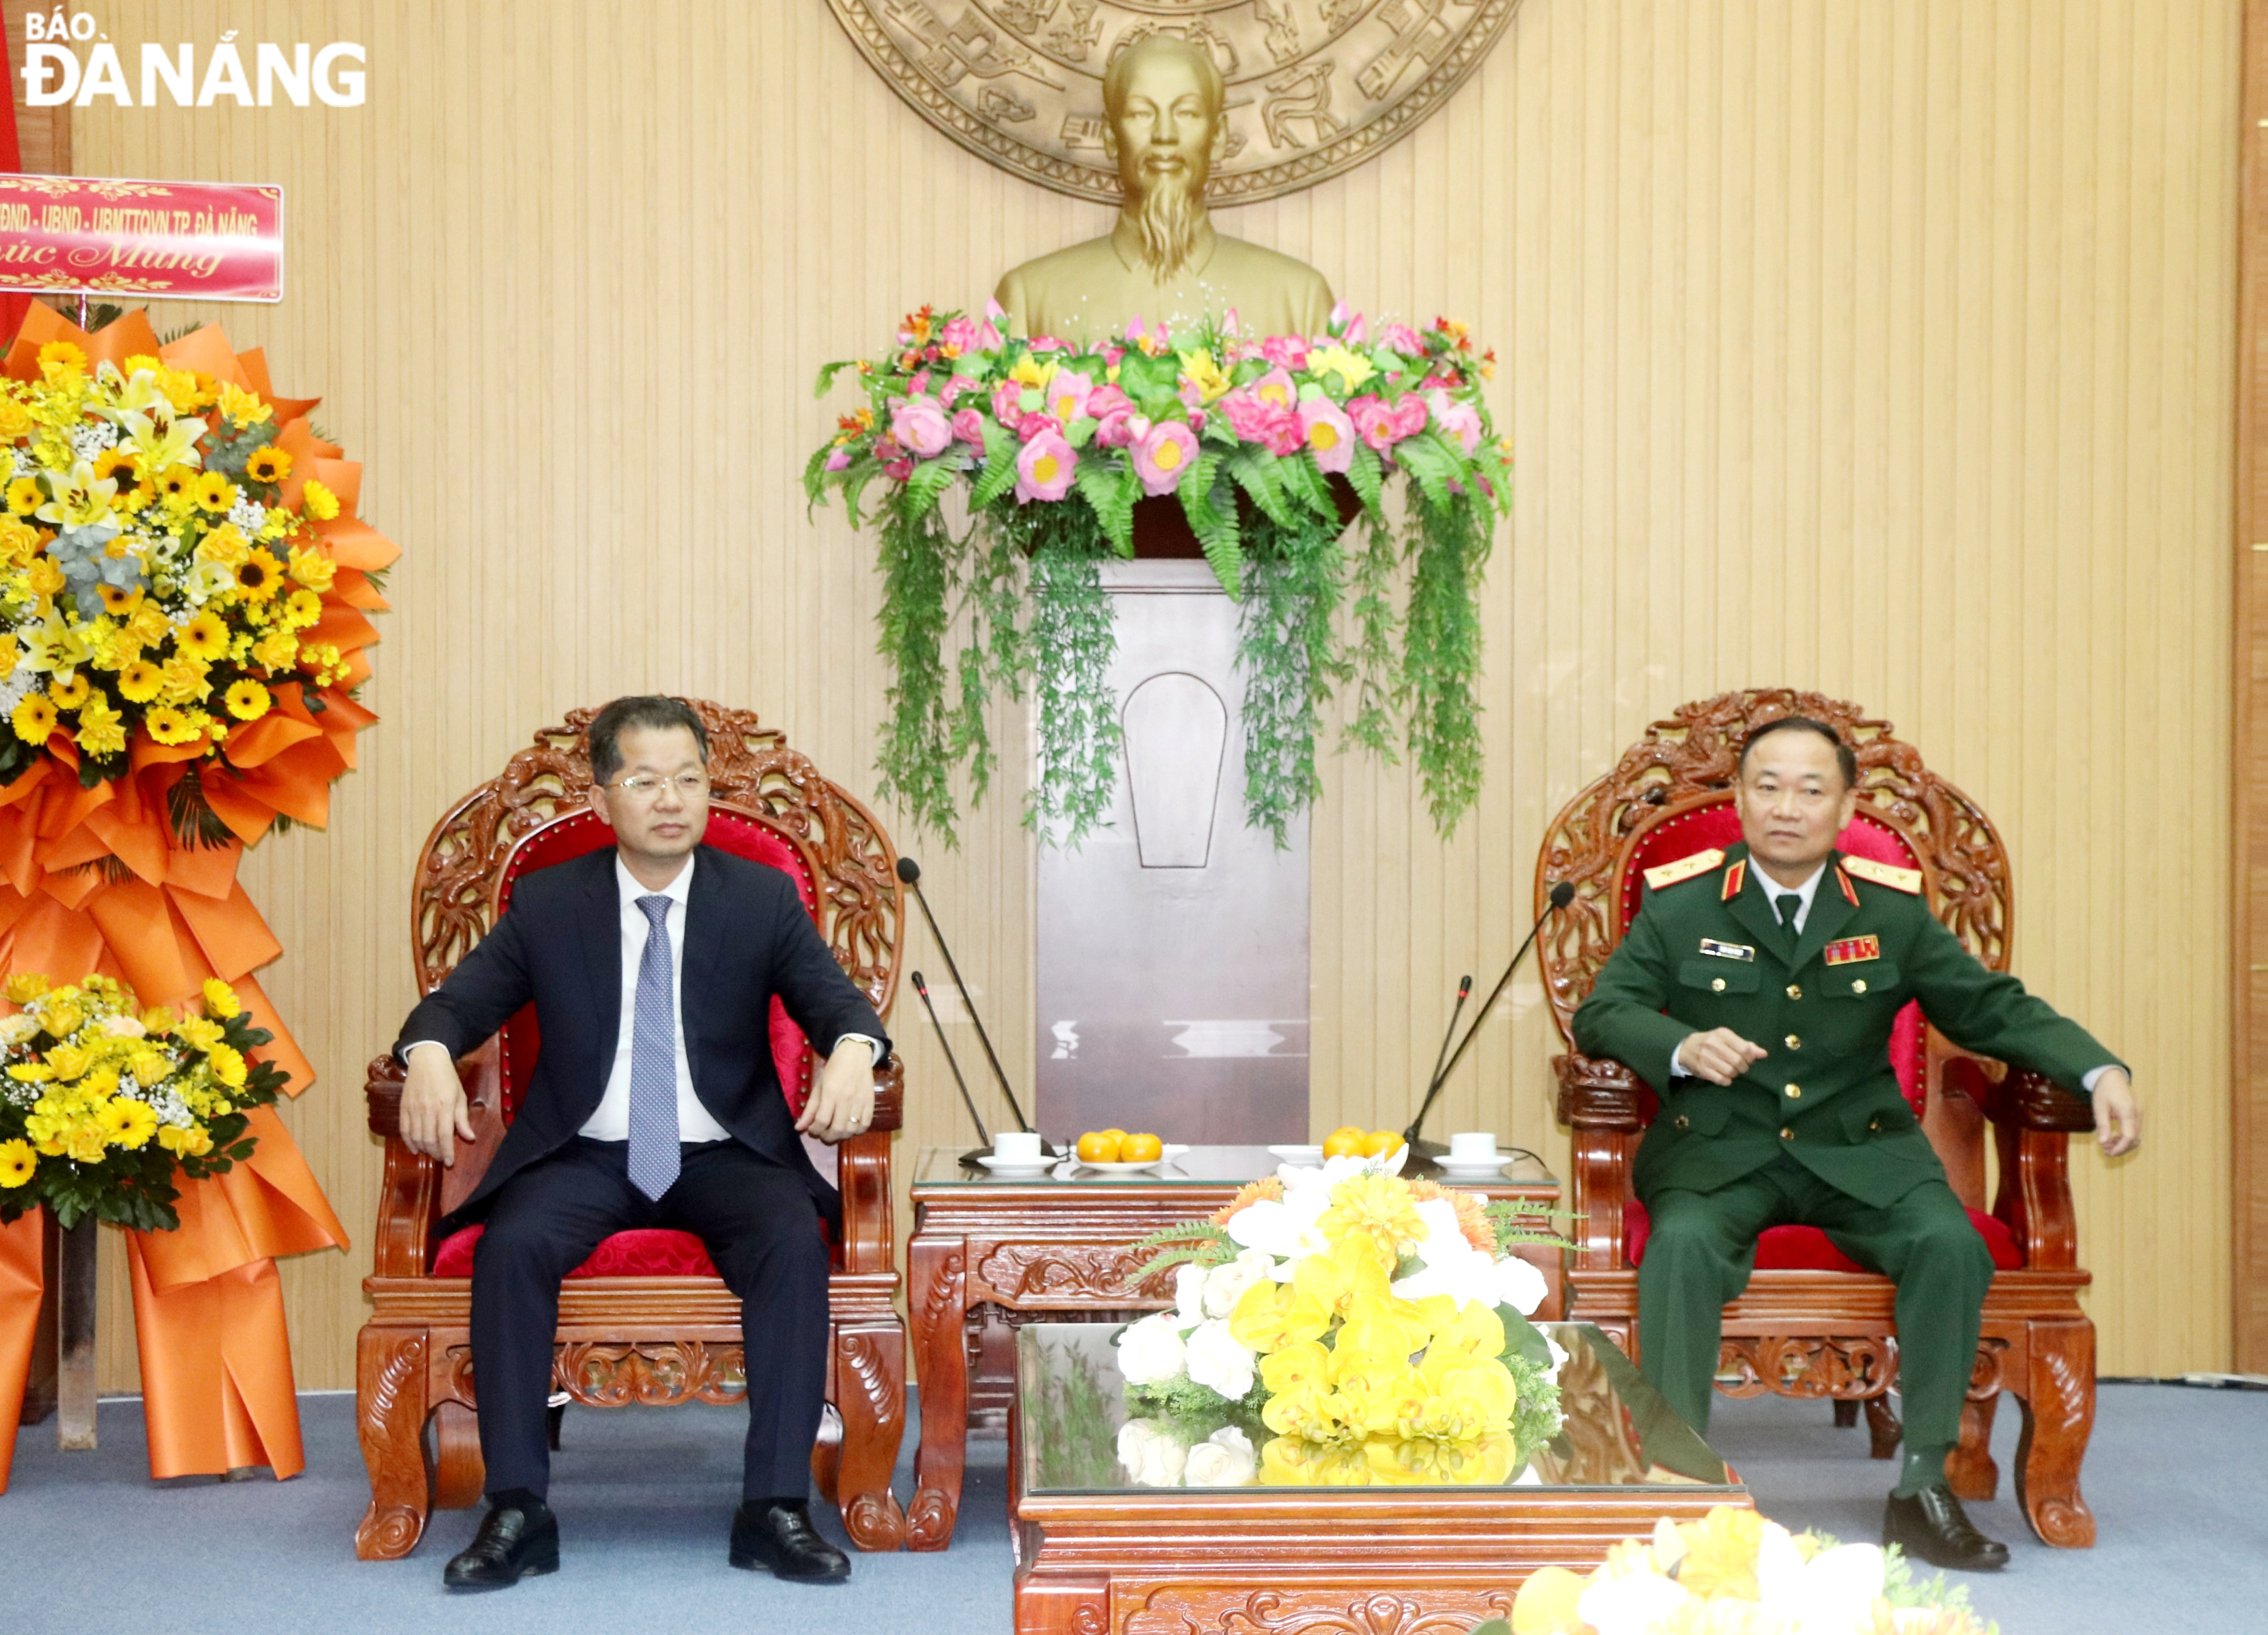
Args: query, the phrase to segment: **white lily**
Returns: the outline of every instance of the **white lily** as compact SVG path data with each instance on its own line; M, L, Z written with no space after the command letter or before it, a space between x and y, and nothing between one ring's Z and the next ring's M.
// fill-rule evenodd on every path
M195 446L209 424L202 418L180 416L161 393L154 400L137 410L120 410L115 416L142 458L142 470L159 474L180 463L201 468L202 456Z
M97 524L108 515L119 484L113 479L96 479L91 463L81 460L53 491L53 497L34 513L40 519L67 530Z
M18 667L20 671L48 674L67 685L72 678L77 667L91 658L91 647L58 610L52 609L43 623L22 627L18 633L25 649Z

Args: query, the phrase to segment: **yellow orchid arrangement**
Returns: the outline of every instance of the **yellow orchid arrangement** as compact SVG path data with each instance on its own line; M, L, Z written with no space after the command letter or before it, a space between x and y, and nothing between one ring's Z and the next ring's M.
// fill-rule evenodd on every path
M304 723L359 681L364 669L339 641L335 604L378 605L334 556L316 530L342 516L342 497L293 461L328 451L295 419L287 429L262 394L145 354L94 363L77 342L54 339L36 349L36 375L0 377L0 783L11 782L45 755L65 759L86 787L140 770L147 744L197 761L226 761L232 738L276 709Z
M1241 1479L1270 1485L1498 1484L1513 1478L1533 1448L1558 1431L1557 1370L1565 1355L1528 1320L1547 1291L1541 1272L1508 1250L1518 1241L1556 1241L1513 1208L1397 1174L1406 1151L1381 1158L1335 1158L1318 1169L1290 1166L1247 1189L1213 1219L1168 1227L1135 1247L1161 1250L1133 1279L1174 1269L1176 1307L1131 1324L1119 1337L1117 1358L1133 1419L1121 1439L1121 1458L1141 1482L1165 1469L1189 1485L1185 1467L1155 1455L1161 1438L1189 1446L1208 1425L1228 1424L1264 1440Z
M1510 1618L1482 1624L1473 1635L1997 1635L1998 1626L1970 1609L1964 1588L1948 1587L1942 1576L1920 1581L1897 1548L1843 1543L1818 1533L1793 1534L1750 1508L1716 1506L1697 1522L1658 1521L1650 1538L1626 1540L1610 1548L1606 1561L1587 1576L1559 1567L1541 1568L1521 1585Z
M88 1215L144 1230L174 1229L175 1171L197 1178L225 1171L254 1153L247 1111L273 1102L288 1080L284 1072L249 1054L273 1036L254 1025L232 989L217 979L203 983L198 1015L185 1015L167 1007L143 1010L130 987L100 974L58 987L40 973L9 976L1 992L16 1011L0 1020L0 1221L13 1221L34 1205L48 1205L66 1229Z

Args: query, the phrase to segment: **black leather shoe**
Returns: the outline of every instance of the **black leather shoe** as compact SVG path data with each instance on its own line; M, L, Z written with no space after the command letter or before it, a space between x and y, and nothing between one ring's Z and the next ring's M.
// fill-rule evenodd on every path
M1909 1498L1891 1494L1886 1508L1882 1536L1883 1545L1898 1544L1907 1556L1941 1568L1965 1571L1990 1571L2002 1568L2009 1559L2007 1546L1980 1533L1970 1521L1949 1486L1938 1483Z
M752 1570L762 1565L781 1580L802 1582L843 1582L849 1579L851 1566L846 1554L834 1548L813 1527L806 1504L742 1504L736 1513L731 1535L729 1561L733 1567Z
M484 1590L507 1587L525 1577L555 1572L559 1565L558 1533L555 1514L539 1500L531 1506L499 1505L489 1510L471 1545L451 1560L444 1571L444 1586L454 1590Z

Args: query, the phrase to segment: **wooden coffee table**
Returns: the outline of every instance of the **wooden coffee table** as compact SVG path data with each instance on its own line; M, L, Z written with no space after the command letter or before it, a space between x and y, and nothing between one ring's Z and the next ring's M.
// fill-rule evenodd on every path
M1509 1614L1518 1585L1543 1565L1589 1570L1621 1539L1649 1533L1658 1517L1693 1521L1719 1504L1753 1507L1747 1490L1594 1327L1546 1325L1570 1356L1560 1374L1566 1425L1560 1438L1534 1457L1534 1484L1431 1487L1160 1489L1135 1486L1116 1460L1115 1441L1124 1416L1108 1329L1093 1324L1034 1324L1018 1335L1020 1372L1010 1462L1017 1635L1447 1635Z
M1263 1147L1192 1147L1157 1173L1129 1177L1066 1168L1043 1179L1010 1181L960 1164L958 1149L924 1148L910 1186L917 1226L909 1246L909 1315L919 1381L921 1423L914 1501L908 1513L907 1547L916 1550L945 1549L955 1527L970 1418L1005 1422L1016 1375L1015 1331L1034 1321L1122 1322L1173 1304L1170 1273L1131 1292L1125 1281L1146 1259L1126 1247L1164 1226L1211 1213L1229 1202L1241 1184L1275 1172L1279 1160ZM1541 1165L1525 1159L1495 1181L1447 1182L1491 1198L1557 1203L1560 1185ZM1544 1274L1550 1292L1539 1318L1561 1313L1562 1257L1556 1248L1522 1250ZM1428 1167L1414 1165L1406 1175L1441 1179Z

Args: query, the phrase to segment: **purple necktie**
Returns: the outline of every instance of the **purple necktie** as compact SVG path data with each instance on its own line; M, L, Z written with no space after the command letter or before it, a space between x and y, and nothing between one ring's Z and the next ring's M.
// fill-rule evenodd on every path
M671 899L665 895L646 895L635 900L650 922L636 991L630 1096L627 1174L633 1185L651 1199L659 1200L679 1176L681 1163L677 1096L672 957L666 924Z

